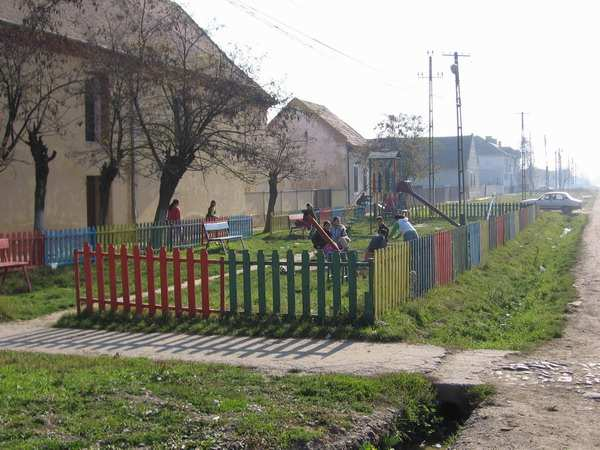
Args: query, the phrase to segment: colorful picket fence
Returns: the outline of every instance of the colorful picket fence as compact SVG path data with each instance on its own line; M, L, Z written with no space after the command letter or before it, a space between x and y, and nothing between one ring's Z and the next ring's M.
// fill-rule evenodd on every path
M390 245L386 248L375 252L373 267L373 290L374 318L379 318L386 312L393 310L400 304L408 299L421 297L432 288L452 283L461 273L484 264L490 251L515 238L519 233L536 219L536 207L528 207L499 216L491 217L489 221L476 222L451 230L443 231L409 242L402 242Z
M136 245L143 249L149 246L156 248L164 246L170 250L176 248L180 249L198 247L204 244L203 226L205 219L184 220L177 224L156 224L148 223L100 226L96 227L56 230L47 230L42 233L25 232L7 233L0 233L0 237L7 237L11 244L11 256L20 261L29 261L31 266L61 266L73 264L73 255L75 250L81 250L87 242L93 249L97 244L132 247ZM253 233L252 217L248 216L217 217L209 221L227 221L229 225L229 233L233 235L241 235L245 238L251 237Z
M277 250L268 255L259 250L253 259L247 250L238 255L230 250L227 261L222 257L211 259L203 248L198 255L191 247L183 253L178 248L169 253L165 246L156 252L149 246L143 249L135 245L131 251L124 243L119 247L110 244L106 247L99 243L93 248L85 243L82 252L75 250L74 257L77 311L129 311L138 314L146 312L150 315L173 313L178 316L209 318L210 314L256 316L280 316L286 319L313 318L324 321L329 317L347 317L351 320L372 321L373 313L372 297L369 292L358 288L359 270L368 274L371 263L359 261L356 252L351 252L343 258L340 254L333 254L329 260L321 251L314 258L306 251L296 255L289 251L280 257Z

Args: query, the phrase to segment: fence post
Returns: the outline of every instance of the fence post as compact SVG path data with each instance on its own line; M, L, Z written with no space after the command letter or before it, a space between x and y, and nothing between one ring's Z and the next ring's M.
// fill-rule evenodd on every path
M78 250L74 250L74 274L75 290L76 302L77 314L79 315L81 312L80 299L81 301L80 292L80 284L79 261L79 254Z
M374 290L373 276L374 266L372 260L369 264L368 279L368 283L369 287L368 292L365 293L365 304L364 309L365 320L369 323L373 323L376 318L376 310L375 306L377 301Z

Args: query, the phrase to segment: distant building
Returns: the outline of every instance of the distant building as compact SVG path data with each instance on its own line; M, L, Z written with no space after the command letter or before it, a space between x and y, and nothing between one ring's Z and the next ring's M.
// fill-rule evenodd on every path
M290 137L296 140L304 140L306 155L315 162L313 173L306 173L306 178L298 181L286 181L280 186L281 196L275 211L287 211L302 208L307 201L318 207L335 207L353 203L362 191L368 191L368 175L366 166L367 142L359 133L325 106L294 97L271 122L268 126L275 126L279 120L285 120L291 112L295 115L295 120L288 120L287 125L290 131ZM261 195L268 190L265 183L260 183L251 188L254 192L247 192L248 204L254 204L254 213L262 213L265 195Z

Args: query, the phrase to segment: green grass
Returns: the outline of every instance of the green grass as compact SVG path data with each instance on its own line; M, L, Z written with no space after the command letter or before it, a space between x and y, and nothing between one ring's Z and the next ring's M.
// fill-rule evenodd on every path
M7 449L70 448L221 448L231 446L254 449L303 447L308 442L317 441L314 445L336 438L360 424L374 412L387 408L401 411L397 424L397 433L405 442L433 434L439 421L435 390L424 376L413 374L398 374L375 377L336 375L300 375L270 376L250 370L228 366L101 357L96 358L0 352L0 448Z
M330 321L324 325L308 321L285 321L279 318L251 319L240 317L205 320L175 319L171 317L154 319L145 316L134 318L121 314L101 314L63 317L58 326L143 331L176 331L184 333L219 334L282 337L323 337L348 338L377 341L402 341L433 344L459 348L528 349L543 341L560 336L564 325L566 304L575 298L574 277L571 270L574 265L583 229L587 219L584 215L567 216L557 213L543 213L538 220L514 240L491 252L485 266L460 275L456 283L431 290L425 297L406 302L397 311L387 314L373 326L351 325L343 321ZM562 236L564 228L571 228L571 232Z
M72 268L65 268L54 270L47 268L40 268L29 271L32 280L33 292L28 292L21 272L8 273L4 286L0 290L0 322L31 319L75 306Z

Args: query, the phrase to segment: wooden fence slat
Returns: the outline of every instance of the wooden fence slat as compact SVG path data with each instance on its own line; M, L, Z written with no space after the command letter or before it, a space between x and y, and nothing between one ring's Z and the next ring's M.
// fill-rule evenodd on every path
M220 313L222 317L225 313L225 264L224 257L221 256L219 261L220 275Z
M287 297L288 315L288 319L291 320L295 319L296 314L295 295L295 276L294 255L292 251L288 249L287 256Z
M86 296L86 311L89 313L93 312L93 295L92 280L91 257L91 252L89 244L84 244L84 273Z
M161 312L163 316L169 314L169 289L168 270L167 253L165 248L161 247L159 254L159 263L161 294Z
M136 311L136 315L141 315L143 311L143 295L142 288L141 265L141 261L140 250L138 246L134 246L133 252L134 270L135 297Z
M228 253L229 275L229 285L230 307L230 311L232 314L236 314L238 309L237 302L237 267L236 254L234 250L229 250Z
M79 251L74 249L74 276L75 288L76 304L77 314L79 315L81 312L81 306L80 285L80 281L79 258Z
M209 264L208 253L206 249L202 249L201 252L200 266L201 276L201 285L202 307L202 315L205 319L209 318L210 314L210 305L209 282Z
M265 264L264 250L258 250L257 255L257 264L258 302L259 314L261 317L265 316L267 311L266 304L266 287Z
M109 290L111 310L112 312L116 312L118 308L117 303L117 289L116 268L115 253L115 249L113 244L108 244L108 257L109 283L110 283Z
M301 280L302 286L302 316L305 318L309 318L311 315L310 280L310 256L307 250L302 252Z
M121 244L120 251L121 273L122 293L123 297L124 311L129 314L131 308L130 303L129 275L129 260L126 246Z
M348 288L349 310L349 315L351 320L355 320L357 316L357 278L356 274L357 262L357 254L354 250L348 253Z
M326 277L325 260L324 255L322 251L318 251L317 256L317 312L318 318L320 323L324 323L326 316Z
M194 254L192 248L188 248L186 253L187 275L188 302L189 316L191 317L195 317L197 312L196 303L195 279L194 266Z
M146 250L146 263L147 285L147 289L149 312L149 316L154 316L156 311L156 291L155 284L154 261L154 251L152 247L148 247Z
M97 283L98 305L100 311L105 311L105 291L104 268L104 258L102 254L102 248L101 244L96 244L95 258L96 264L96 279Z
M250 255L248 250L244 250L242 253L243 275L243 290L244 308L244 312L246 316L251 316L252 312L252 289L251 272Z
M181 317L182 313L182 293L181 270L181 261L180 250L176 248L173 251L173 269L174 291L175 313L177 318Z

